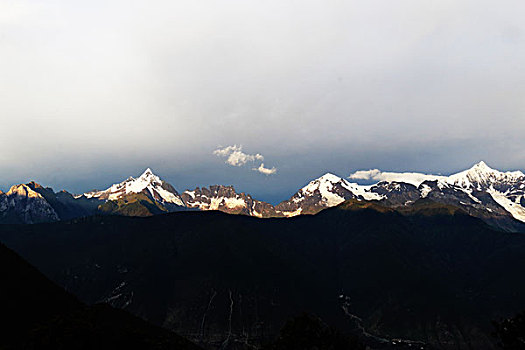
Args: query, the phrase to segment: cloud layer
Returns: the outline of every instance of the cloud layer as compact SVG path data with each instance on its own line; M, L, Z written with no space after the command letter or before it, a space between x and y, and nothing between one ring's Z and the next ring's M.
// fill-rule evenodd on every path
M382 181L397 181L409 183L418 186L424 181L431 180L446 179L446 177L437 175L430 175L421 173L409 172L384 172L377 169L372 169L368 170L360 170L353 173L348 176L349 179L356 180L371 180L379 182Z

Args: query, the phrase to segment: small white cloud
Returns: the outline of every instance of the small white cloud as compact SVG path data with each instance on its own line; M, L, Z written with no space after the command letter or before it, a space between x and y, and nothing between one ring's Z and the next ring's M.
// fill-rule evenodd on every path
M392 181L409 183L418 186L423 182L427 180L436 180L443 179L447 178L442 176L436 175L429 175L421 173L406 172L402 173L388 172L384 172L377 169L372 169L368 170L363 170L357 171L353 173L348 176L349 179L358 180L373 180L378 182L383 181L392 182Z
M270 168L266 168L264 167L264 163L260 163L262 164L257 168L252 168L252 170L257 171L263 174L267 175L271 175L276 173L277 171L278 170L274 167Z
M239 167L244 165L249 162L263 161L265 157L258 153L256 154L247 154L242 151L242 145L233 145L225 147L216 149L213 154L219 157L226 158L225 162L230 165ZM259 167L252 168L252 170L266 175L270 175L274 174L278 171L275 167L269 168L264 167L264 163L261 163Z
M242 152L242 146L232 145L234 146L228 146L223 148L219 148L213 152L213 154L222 157L227 157L225 162L233 166L240 166L244 165L248 162L252 162L258 160L264 160L264 157L260 154L256 154L252 155Z

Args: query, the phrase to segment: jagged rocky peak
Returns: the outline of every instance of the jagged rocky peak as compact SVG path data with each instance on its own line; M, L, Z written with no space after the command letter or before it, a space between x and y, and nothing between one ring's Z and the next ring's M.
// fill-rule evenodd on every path
M7 193L6 195L9 196L18 196L30 198L40 198L42 197L39 193L35 191L29 186L25 184L20 184L18 185L13 185Z
M197 187L193 190L187 190L183 193L193 198L193 197L197 196L214 197L220 196L221 197L229 197L246 196L250 196L243 193L237 193L233 185L212 185L208 187Z
M30 188L35 189L44 188L43 186L38 183L34 181L31 181L28 183L27 184Z
M0 204L0 222L7 223L31 223L50 222L59 220L59 217L56 212L48 202L44 198L41 194L35 191L27 184L19 184L11 187L9 191L5 195L5 202Z
M379 189L383 190L387 192L398 192L408 190L414 190L418 188L414 185L410 183L395 181L387 182L389 181L382 181L373 186L374 190L378 193Z
M268 217L283 216L276 213L275 209L271 204L253 199L252 196L243 192L237 193L233 186L213 185L208 188L204 187L201 188L197 187L193 190L187 190L180 195L188 207L203 210L217 210L233 214L240 214L259 217Z
M52 188L50 187L45 187L34 181L32 181L26 184L26 185L34 191L38 193L47 199L47 196L55 196L56 194Z
M196 187L193 191L187 190L181 194L182 197L187 206L191 208L198 208L202 210L219 210L224 208L231 209L247 208L248 206L247 200L251 200L251 196L241 193L236 192L233 186L213 185L208 188L204 187Z

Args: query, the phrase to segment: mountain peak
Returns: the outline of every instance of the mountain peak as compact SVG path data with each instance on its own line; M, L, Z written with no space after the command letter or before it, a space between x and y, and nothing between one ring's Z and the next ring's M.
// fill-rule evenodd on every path
M43 188L43 186L38 183L34 182L36 181L32 181L26 184L27 185L31 188L33 189L38 188Z
M184 206L183 201L181 200L179 195L172 186L164 182L161 178L154 174L150 168L147 168L138 179L131 177L124 181L113 185L108 189L101 191L94 191L83 194L88 198L97 198L107 200L116 200L131 193L141 193L145 191L149 195L155 200L163 202L175 204L179 206Z
M148 177L155 176L151 169L149 168L147 168L142 174L140 177L143 178Z
M471 168L471 169L475 169L485 171L492 171L495 169L490 168L484 161L480 161Z
M342 178L334 174L328 172L326 173L317 179L317 180L322 181L338 182L343 179Z
M36 198L41 197L41 195L30 188L28 185L24 184L21 184L17 185L13 185L10 189L6 194L8 196L13 196L13 195L31 198Z
M140 177L133 181L132 180L132 185L133 183L135 188L137 186L141 187L141 185L144 189L148 184L152 184L156 183L161 184L163 183L159 176L155 175L150 168L147 168L142 174Z

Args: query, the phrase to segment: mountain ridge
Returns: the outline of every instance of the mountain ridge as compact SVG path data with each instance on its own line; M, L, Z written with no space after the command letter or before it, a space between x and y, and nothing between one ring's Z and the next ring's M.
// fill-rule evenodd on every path
M137 178L130 177L103 190L94 190L78 195L72 195L65 191L57 193L34 182L13 186L7 194L0 194L0 222L49 222L102 213L118 215L145 216L184 210L217 210L232 214L248 215L261 218L280 217L290 217L307 214L315 214L324 209L338 205L347 200L376 201L393 208L410 206L419 199L425 198L462 208L471 215L481 218L492 225L505 230L516 231L525 230L525 175L520 171L501 171L493 169L482 161L470 168L448 176L417 173L383 173L379 170L359 171L345 178L330 173L326 173L302 187L290 198L274 205L256 199L244 192L237 192L233 186L215 185L178 192L173 186L156 175L149 167ZM33 206L15 205L5 199L11 196L26 198L24 203L33 200ZM368 178L378 181L370 185L362 185L347 179Z

